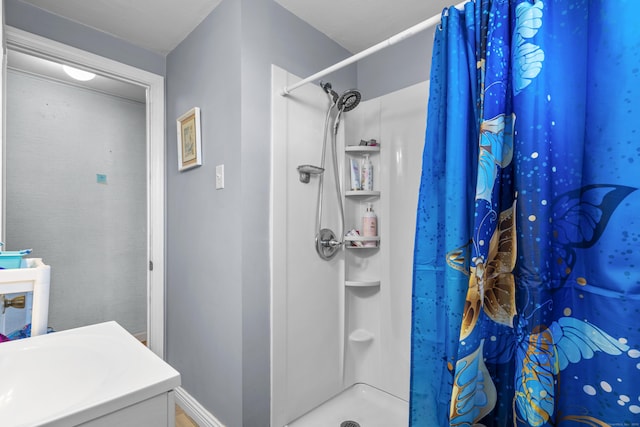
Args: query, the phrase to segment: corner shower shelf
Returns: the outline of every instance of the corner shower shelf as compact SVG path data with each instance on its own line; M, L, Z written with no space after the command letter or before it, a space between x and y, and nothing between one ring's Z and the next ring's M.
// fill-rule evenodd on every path
M345 194L346 197L367 196L376 196L376 197L380 196L380 191L373 190L347 190Z
M345 281L345 286L348 287L379 287L380 285L380 281L347 281L349 280Z
M367 343L373 341L374 337L373 333L367 330L363 329L355 329L349 336L349 341L353 342L362 343Z
M349 249L373 249L379 247L380 236L367 237L361 236L353 237L355 236L345 236L344 240L346 244L345 247ZM350 243L360 242L364 244L366 242L375 242L375 246L355 246Z
M354 145L352 146L346 146L345 149L346 152L364 153L379 152L380 150L380 146L366 146Z

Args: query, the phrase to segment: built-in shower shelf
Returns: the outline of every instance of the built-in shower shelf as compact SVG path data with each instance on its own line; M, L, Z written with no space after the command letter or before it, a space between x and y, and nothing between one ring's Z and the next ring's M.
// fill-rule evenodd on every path
M344 239L346 244L345 247L349 249L366 249L379 248L380 236L364 237L366 236L345 236ZM365 245L369 242L374 242L375 245Z
M345 149L346 152L364 153L379 152L380 150L380 146L366 146L354 145L352 146L346 146Z
M377 281L345 281L345 286L348 287L378 287L380 286L380 282L379 280Z
M350 191L346 191L345 196L348 197L355 197L374 196L379 197L380 195L380 191L372 190L348 190Z
M374 337L373 333L367 330L363 329L356 329L349 335L349 339L351 342L364 343L370 342L373 341Z

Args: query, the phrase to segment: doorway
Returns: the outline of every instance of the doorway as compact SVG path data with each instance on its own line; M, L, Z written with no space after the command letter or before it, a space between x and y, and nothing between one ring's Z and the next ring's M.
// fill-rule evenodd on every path
M104 193L115 189L116 180L127 170L133 173L128 179L143 180L137 189L132 189L142 201L134 207L142 221L138 220L134 227L140 230L138 247L133 249L142 257L136 264L137 283L141 282L146 289L139 289L135 292L143 294L142 309L146 309L146 336L149 347L158 355L163 356L164 348L164 81L162 77L15 29L8 27L5 35L10 54L25 55L52 61L58 64L66 64L94 72L100 76L134 87L142 94L142 109L135 113L135 102L130 102L132 114L141 116L140 142L142 146L138 156L140 160L129 168L112 169L114 175L98 170L99 166L93 166L90 192ZM91 281L91 274L96 273L104 276L104 271L118 269L119 265L112 265L101 273L101 262L107 263L106 259L96 259L94 264L76 284L76 288L57 299L68 301L72 307L82 289L82 283ZM95 295L102 300L97 306L113 304L125 304L125 300L132 298L124 291L109 294L109 290L103 289ZM92 222L101 223L111 217L97 209L89 210L84 220L88 225ZM8 186L13 185L7 180L8 158L4 158L5 170L3 178L3 202L7 204ZM9 236L6 204L3 209L2 238ZM61 118L60 128L68 128L71 133L74 128L73 117ZM78 247L86 244L88 236L78 233L75 237ZM85 156L68 159L73 163L88 163ZM125 245L116 243L109 251L121 251ZM63 265L73 264L74 259L66 259ZM40 217L47 221L46 212L41 212ZM108 152L112 146L100 147ZM121 212L114 215L121 218L125 214ZM52 278L52 293L56 285ZM125 100L117 109L128 104ZM59 247L61 253L69 248ZM55 241L54 234L47 239ZM8 87L6 93L10 94L12 88ZM58 171L66 166L59 164ZM105 315L112 316L107 308ZM119 262L127 259L126 254ZM5 145L5 153L10 153ZM63 235L65 230L57 230ZM57 266L52 264L52 272ZM114 180L111 188L110 179Z

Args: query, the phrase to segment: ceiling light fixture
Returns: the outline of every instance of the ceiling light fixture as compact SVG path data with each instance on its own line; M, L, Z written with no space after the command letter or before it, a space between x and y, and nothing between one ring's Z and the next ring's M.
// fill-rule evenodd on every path
M93 79L96 75L93 73L75 68L71 67L67 65L61 65L66 74L75 79L81 81L88 81Z

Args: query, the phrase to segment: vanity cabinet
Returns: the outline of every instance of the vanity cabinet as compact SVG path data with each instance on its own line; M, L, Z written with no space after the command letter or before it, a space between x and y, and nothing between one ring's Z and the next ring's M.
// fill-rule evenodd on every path
M3 379L0 383L0 397L12 396L0 406L0 426L7 427L43 426L52 427L175 427L175 414L174 391L181 383L180 374L115 322L111 321L8 342L0 343L0 359L4 368Z
M175 402L174 391L161 394L133 405L123 408L101 417L78 425L78 427L111 427L115 426L124 427L175 427Z

